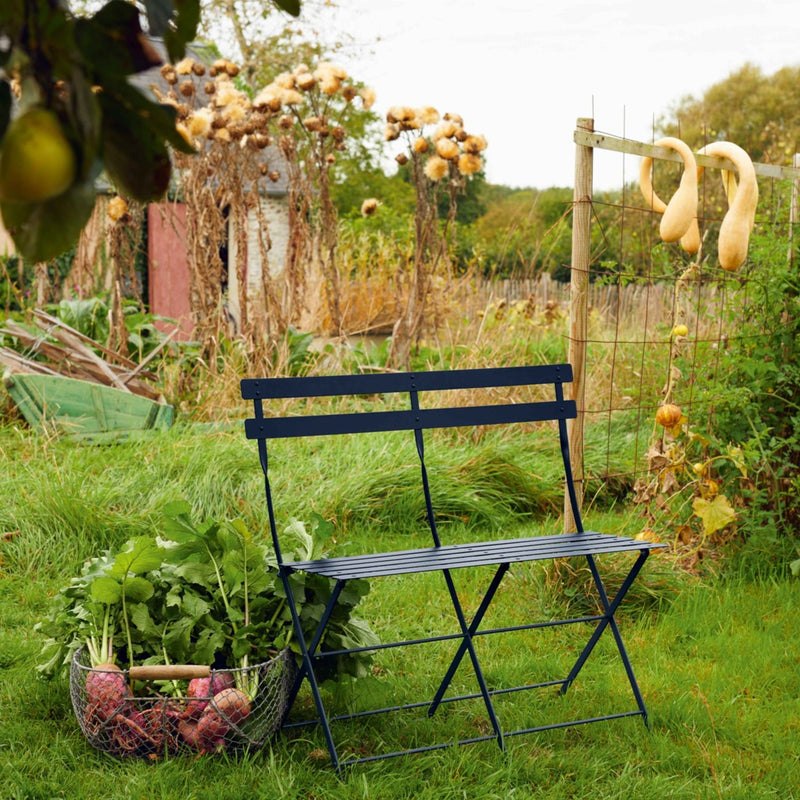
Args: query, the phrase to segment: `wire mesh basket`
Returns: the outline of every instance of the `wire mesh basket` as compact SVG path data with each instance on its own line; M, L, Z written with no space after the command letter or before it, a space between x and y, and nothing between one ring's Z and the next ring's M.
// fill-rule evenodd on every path
M74 654L70 671L70 692L73 707L81 729L92 747L119 757L157 758L182 753L218 753L260 748L279 728L287 711L288 697L297 670L290 650L283 650L268 661L243 669L214 670L198 665L143 666L123 670L91 667L87 650L82 648ZM237 687L250 686L255 692L250 696Z

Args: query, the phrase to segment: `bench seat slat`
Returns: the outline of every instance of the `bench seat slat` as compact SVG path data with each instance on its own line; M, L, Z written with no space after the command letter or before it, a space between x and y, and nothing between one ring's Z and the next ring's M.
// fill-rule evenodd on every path
M346 580L500 564L576 556L582 556L660 548L666 546L631 538L586 531L581 533L564 534L422 548L363 555L335 557L311 561L285 563L293 570L310 572L331 578Z

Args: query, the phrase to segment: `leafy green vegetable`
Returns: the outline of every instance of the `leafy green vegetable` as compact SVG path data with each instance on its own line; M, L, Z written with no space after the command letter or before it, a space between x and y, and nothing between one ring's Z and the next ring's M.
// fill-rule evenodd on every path
M275 652L288 646L298 655L289 608L270 544L257 542L242 520L193 522L189 504L181 501L166 505L161 536L133 538L118 553L105 552L88 562L82 573L60 592L47 618L36 627L46 637L39 672L47 678L66 671L76 649L85 644L100 661L114 661L113 643L117 644L116 660L128 664L199 663L219 668L243 668L270 659ZM367 624L352 614L369 589L367 581L352 581L342 592L324 635L321 650L377 644L376 637ZM290 584L305 632L310 635L316 628L335 584L329 579L299 573L291 575ZM289 557L295 561L321 557L332 530L330 523L315 515L310 526L292 519L284 537L291 542ZM366 652L329 658L323 678L334 679L365 676L370 659ZM256 686L239 687L252 697Z

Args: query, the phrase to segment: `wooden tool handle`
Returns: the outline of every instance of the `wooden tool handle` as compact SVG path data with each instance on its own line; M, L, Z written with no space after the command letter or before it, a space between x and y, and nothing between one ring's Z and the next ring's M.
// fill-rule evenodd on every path
M147 665L130 667L129 676L131 680L190 680L196 678L205 678L209 676L211 671L209 666L187 664L189 665Z

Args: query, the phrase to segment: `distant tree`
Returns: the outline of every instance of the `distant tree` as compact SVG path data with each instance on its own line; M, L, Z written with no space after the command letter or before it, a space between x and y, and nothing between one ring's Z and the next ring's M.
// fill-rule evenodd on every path
M661 135L678 136L696 149L711 141L723 140L732 141L746 150L753 160L779 164L790 164L794 154L800 145L800 66L782 68L771 75L764 75L760 67L747 63L726 78L708 88L700 98L692 96L684 97L659 120L657 127Z

